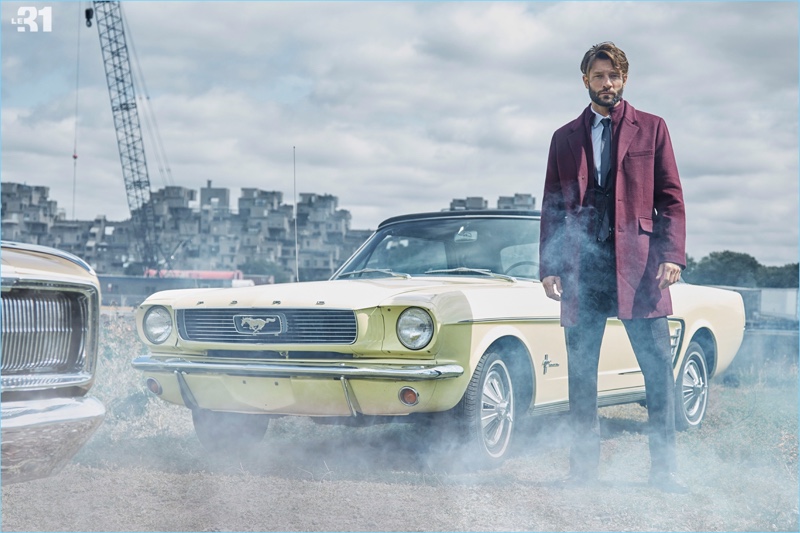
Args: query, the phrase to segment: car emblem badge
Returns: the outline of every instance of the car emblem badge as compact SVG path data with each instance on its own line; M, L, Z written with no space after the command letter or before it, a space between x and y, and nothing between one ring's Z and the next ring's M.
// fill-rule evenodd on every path
M234 324L237 332L244 334L257 335L279 335L283 330L283 322L280 315L234 315Z

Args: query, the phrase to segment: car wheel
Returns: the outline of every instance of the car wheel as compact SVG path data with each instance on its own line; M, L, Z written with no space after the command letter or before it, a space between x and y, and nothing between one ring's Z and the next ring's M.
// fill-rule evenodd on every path
M698 342L690 342L676 382L676 429L681 430L700 426L706 411L708 399L708 372L704 350Z
M269 420L267 416L259 415L212 411L204 409L194 409L192 413L193 426L198 439L208 452L230 455L245 453L262 441L268 428Z
M479 466L497 466L502 462L511 442L514 430L515 412L513 381L507 365L501 356L495 353L486 353L480 360L465 393L458 410L461 415L469 454L476 458Z

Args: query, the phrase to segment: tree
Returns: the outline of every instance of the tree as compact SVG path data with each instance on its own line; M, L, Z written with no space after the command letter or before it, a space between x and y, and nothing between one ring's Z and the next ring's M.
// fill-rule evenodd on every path
M683 277L691 276L693 271L697 268L697 261L693 258L687 254L686 259L686 267L683 273Z
M687 267L683 274L684 279L690 283L706 285L715 285L745 287L776 288L797 288L800 280L798 267L798 263L787 264L783 266L763 266L753 257L747 254L729 251L721 252L713 252L699 261L687 256Z
M800 272L798 268L798 263L792 263L781 266L762 266L759 271L757 276L758 286L765 288L797 288L800 280Z
M721 252L713 252L696 263L691 270L687 269L685 276L687 282L705 285L719 285L745 287L757 287L758 274L762 267L756 259L748 254L729 251Z

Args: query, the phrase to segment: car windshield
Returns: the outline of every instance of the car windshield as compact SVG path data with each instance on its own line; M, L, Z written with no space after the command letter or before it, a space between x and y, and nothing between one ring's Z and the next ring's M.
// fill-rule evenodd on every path
M349 279L387 277L448 276L466 276L538 279L539 219L531 217L491 216L457 217L452 218L440 217L399 221L380 228L354 256L349 259L333 279Z

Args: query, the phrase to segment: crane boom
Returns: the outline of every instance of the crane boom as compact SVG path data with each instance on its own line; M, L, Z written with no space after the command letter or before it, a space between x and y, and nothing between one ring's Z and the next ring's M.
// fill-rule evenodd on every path
M141 260L145 268L159 269L159 259L162 254L157 243L154 209L150 201L151 189L139 116L137 106L129 53L124 30L120 1L93 1L94 8L110 99L128 204ZM86 24L91 27L92 10L86 9Z

